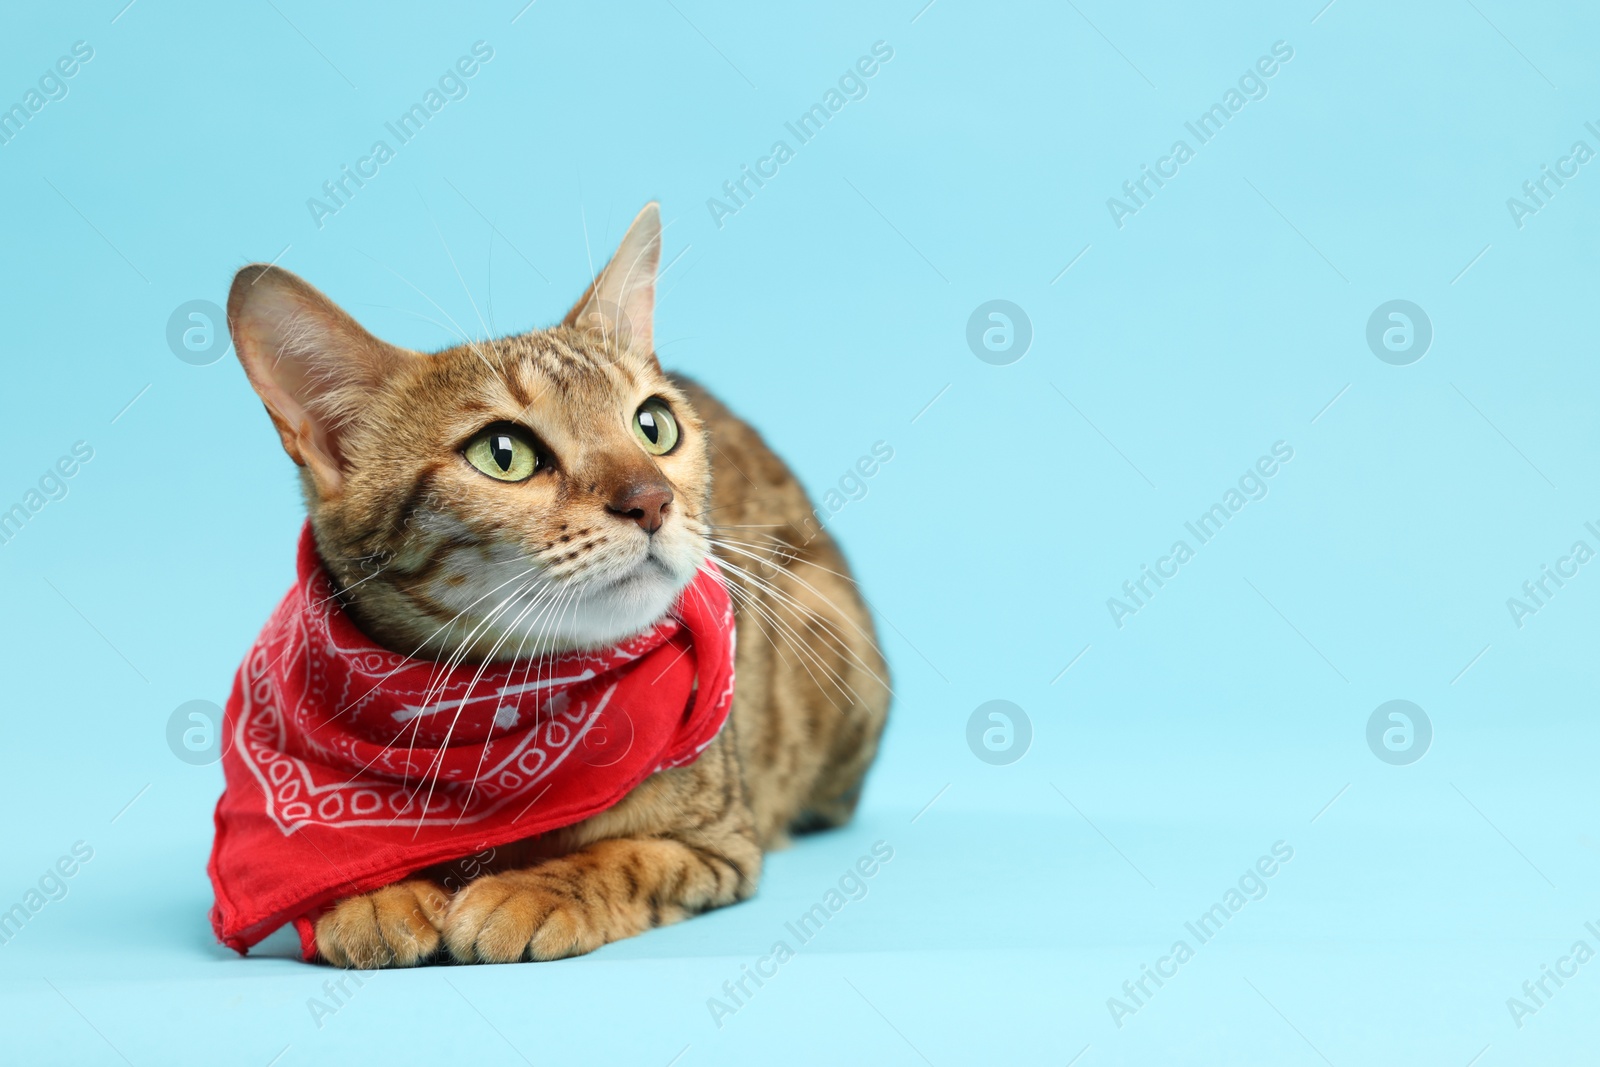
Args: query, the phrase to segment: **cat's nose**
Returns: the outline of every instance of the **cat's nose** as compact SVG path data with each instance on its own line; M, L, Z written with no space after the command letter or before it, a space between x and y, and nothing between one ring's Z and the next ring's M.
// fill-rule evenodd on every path
M607 505L607 510L621 517L634 521L648 534L654 534L663 524L665 515L673 499L672 489L664 480L633 483L623 488Z

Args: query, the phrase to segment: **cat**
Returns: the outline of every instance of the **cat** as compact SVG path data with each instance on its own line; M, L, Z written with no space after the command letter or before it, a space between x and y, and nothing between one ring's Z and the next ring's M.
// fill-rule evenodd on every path
M419 871L382 888L336 901L314 922L316 952L329 964L353 968L401 967L434 961L503 962L564 958L749 897L757 890L765 852L786 845L790 834L843 825L851 819L887 717L891 689L869 616L839 549L819 524L798 480L755 431L694 381L663 372L653 349L653 314L662 237L658 205L650 202L634 220L614 255L558 326L421 354L379 341L309 283L273 265L247 265L234 278L227 309L234 348L299 474L316 548L345 610L371 640L393 652L431 660L500 660L612 645L657 623L710 555L726 578L737 618L736 681L728 723L690 765L655 772L610 809L567 827ZM494 589L508 562L534 569L549 587L571 594L564 611L516 634L515 651L491 613ZM518 465L535 472L506 492Z

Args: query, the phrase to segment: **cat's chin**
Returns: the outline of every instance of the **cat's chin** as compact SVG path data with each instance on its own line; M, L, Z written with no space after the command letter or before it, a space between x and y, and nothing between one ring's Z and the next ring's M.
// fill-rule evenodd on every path
M693 579L704 557L687 567L676 566L651 552L621 574L598 583L574 604L569 617L563 624L561 637L571 648L595 648L607 646L646 630L665 616L683 590Z

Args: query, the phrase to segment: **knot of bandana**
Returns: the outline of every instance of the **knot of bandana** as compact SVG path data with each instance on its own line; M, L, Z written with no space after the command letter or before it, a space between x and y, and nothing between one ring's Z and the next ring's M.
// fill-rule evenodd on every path
M238 671L225 713L222 761L226 786L215 811L216 832L209 870L216 898L211 918L219 940L242 953L289 920L297 923L306 957L313 955L312 919L333 900L385 886L416 870L577 823L614 805L653 772L691 763L718 734L730 711L734 674L734 612L720 574L709 559L660 623L612 647L502 663L451 665L397 654L373 644L345 613L319 559L308 523L300 538L297 580L269 620Z

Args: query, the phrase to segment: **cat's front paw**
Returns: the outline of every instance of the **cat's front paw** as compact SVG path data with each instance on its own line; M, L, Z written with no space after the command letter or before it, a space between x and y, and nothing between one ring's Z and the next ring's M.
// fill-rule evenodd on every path
M460 891L452 901L444 923L444 940L450 954L461 963L551 960L585 954L603 945L607 939L589 905L580 894L558 892L551 879L533 870L479 877Z
M415 966L430 959L438 949L449 897L438 885L426 880L412 879L369 893L341 900L315 923L316 948L322 957L335 966L360 969Z

